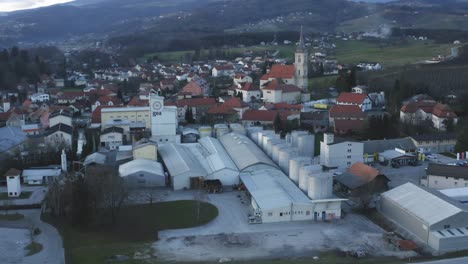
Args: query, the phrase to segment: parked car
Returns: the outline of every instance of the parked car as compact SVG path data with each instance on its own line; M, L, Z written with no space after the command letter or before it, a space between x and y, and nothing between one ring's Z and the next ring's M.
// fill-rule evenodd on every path
M429 159L437 159L438 158L436 154L429 154L431 155L427 155L426 158Z

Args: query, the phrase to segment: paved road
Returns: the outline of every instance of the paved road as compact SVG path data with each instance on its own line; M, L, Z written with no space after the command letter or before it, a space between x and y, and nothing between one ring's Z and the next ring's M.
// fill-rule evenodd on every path
M468 257L465 257L461 258L447 259L434 261L424 262L418 262L418 264L464 264L468 263Z
M40 210L19 210L16 212L23 214L25 218L19 221L0 221L0 227L18 229L24 229L28 230L32 226L39 228L42 233L35 238L37 242L43 245L43 250L33 256L23 257L20 262L14 262L10 260L3 260L7 263L37 264L65 264L64 252L62 238L56 229L52 226L40 220ZM1 259L0 263L3 263Z
M32 192L31 196L27 199L20 199L10 200L11 205L12 204L20 205L41 204L44 199L47 192L47 187L45 186L34 186L22 185L21 189L23 193L24 192ZM7 188L6 186L2 186L1 188L0 186L0 192L7 192ZM1 200L0 202L0 206L2 204Z

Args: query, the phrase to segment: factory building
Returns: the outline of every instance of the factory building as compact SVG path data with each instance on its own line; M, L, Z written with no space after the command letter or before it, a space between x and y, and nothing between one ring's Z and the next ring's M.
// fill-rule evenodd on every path
M303 180L301 185L306 187L302 190L284 173L280 169L253 141L246 136L235 133L230 133L221 137L220 141L240 171L240 178L247 191L251 198L251 202L254 218L248 221L264 223L287 221L314 220L317 221L324 220L341 219L341 202L345 199L337 199L332 196L332 186L331 175L325 175L321 172L317 172L312 168L303 172ZM262 133L261 140L257 138L257 142L263 141L263 134L265 134L265 149L267 149L270 139L275 137L270 132ZM259 133L254 133L250 135L254 137ZM280 140L277 144L286 144ZM316 198L311 201L310 197Z
M198 143L186 144L178 144L172 143L159 146L159 152L170 176L172 186L174 190L187 189L191 187L190 182L192 178L198 178L202 177L206 180L215 179L219 179L223 185L228 186L237 185L239 182L239 171L223 147L217 139L210 137L203 137Z
M382 194L379 209L382 214L392 221L412 238L426 245L432 250L434 254L444 254L444 253L468 249L468 207L464 204L447 196L440 192L415 185L411 183L410 182Z
M123 178L125 182L128 186L133 188L144 187L161 187L166 185L166 181L164 171L162 165L158 162L153 160L143 159L136 159L129 162L123 164L119 166L119 175Z

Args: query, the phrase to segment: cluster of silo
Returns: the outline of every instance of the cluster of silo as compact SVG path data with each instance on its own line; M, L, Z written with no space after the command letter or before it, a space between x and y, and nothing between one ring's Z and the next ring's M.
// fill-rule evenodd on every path
M313 177L313 175L321 173L322 169L320 165L310 165L308 166L302 166L299 171L299 180L298 185L301 190L305 192L308 192L308 188L309 178Z
M262 148L265 153L270 157L271 157L272 151L272 149L274 142L278 142L280 139L280 135L273 132L274 133L267 134L263 136L262 141Z
M302 156L309 157L313 158L314 154L315 142L315 136L306 131L293 131L293 132L287 135L286 136L286 142L288 142L292 147L300 149L299 150L299 154Z
M264 131L260 131L257 135L257 145L262 149L264 149L264 138L268 136L276 134L275 133L275 132L271 130L262 130Z
M300 170L302 167L312 165L312 160L311 158L296 156L298 157L294 157L289 160L289 177L294 183L299 184Z
M213 126L215 127L214 128L215 132L217 138L220 138L225 135L229 133L230 131L229 127L225 124L217 124Z
M231 132L232 132L243 135L247 135L247 131L242 124L241 124L233 123L235 124L231 124L229 125Z
M273 161L277 164L279 164L279 157L280 151L284 150L287 151L291 148L289 146L285 141L281 141L283 142L273 145L272 150L272 155L271 157Z
M213 130L211 126L201 126L198 130L200 138L207 137L209 136L210 137L212 136Z
M257 144L258 144L258 136L259 132L263 131L263 128L261 127L248 127L247 130L247 136L253 141Z

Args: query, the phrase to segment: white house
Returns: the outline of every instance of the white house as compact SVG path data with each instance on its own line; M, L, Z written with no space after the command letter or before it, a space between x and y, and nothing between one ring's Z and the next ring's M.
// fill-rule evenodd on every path
M100 138L101 146L107 148L111 150L115 150L116 149L123 144L124 130L124 128L112 126L114 127L109 127L105 129L101 132Z
M234 77L235 75L235 69L232 64L228 64L224 65L218 65L213 68L212 72L212 76L215 77L219 77L223 76Z
M65 124L60 123L48 129L45 139L46 144L47 144L58 149L66 148L68 149L72 147L72 139L73 129L72 127Z
M41 93L35 93L30 96L31 101L34 103L42 102L46 102L50 100L50 98L49 94Z
M372 109L372 103L369 97L364 92L363 94L359 93L342 92L338 97L336 100L336 104L339 105L355 105L360 107L363 112L367 111Z
M21 171L11 168L6 172L5 176L7 184L7 189L8 197L19 197L21 194L21 184L20 177Z
M236 74L233 79L234 84L239 86L245 83L252 83L253 81L252 77L244 73L236 73Z
M235 89L236 93L242 93L242 98L244 102L248 103L255 99L256 100L261 99L262 92L261 91L258 87L254 86L253 83L249 82L245 82L247 83L243 83L240 85Z
M52 127L61 123L69 126L72 127L72 116L70 112L62 110L58 110L60 111L55 111L49 115L49 126Z
M354 164L358 162L364 162L363 156L364 154L364 144L360 142L350 142L352 141L336 142L334 140L334 135L330 133L326 133L324 136L324 140L320 142L320 165L329 168L349 168Z
M433 127L437 129L442 131L446 130L446 126L449 121L454 123L455 125L458 121L458 117L449 106L444 104L438 103L433 100L419 100L421 101L411 102L404 104L400 110L400 120L405 123L415 124L420 124L426 121L430 121Z
M291 104L300 103L302 100L301 89L295 85L289 84L280 84L275 80L271 81L263 90L263 98L264 102L272 103L276 103L285 102Z

